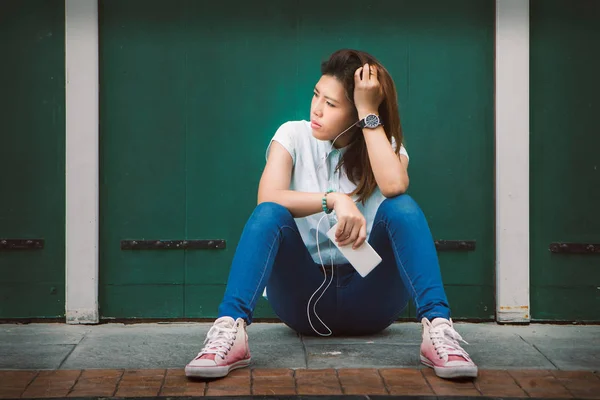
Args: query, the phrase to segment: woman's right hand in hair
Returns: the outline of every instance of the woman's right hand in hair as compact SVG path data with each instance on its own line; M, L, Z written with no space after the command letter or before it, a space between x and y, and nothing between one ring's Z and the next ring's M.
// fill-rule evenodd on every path
M338 225L335 236L338 245L343 246L353 244L354 249L360 247L366 239L366 220L350 196L342 193L332 193L334 198L333 208L336 213L338 221Z

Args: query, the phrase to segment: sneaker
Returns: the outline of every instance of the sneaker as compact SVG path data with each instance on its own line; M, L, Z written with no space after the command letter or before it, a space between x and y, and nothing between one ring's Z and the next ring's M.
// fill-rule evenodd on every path
M425 365L434 369L436 375L442 378L458 378L477 377L478 369L464 349L460 346L459 341L469 344L454 330L452 320L437 318L430 322L426 317L421 320L423 328L423 339L420 352L421 362Z
M248 344L248 337L246 331L246 323L241 317L234 321L232 317L221 317L215 321L208 333L204 343L204 347L200 352L185 368L186 377L215 378L225 377L232 370L248 366L251 360Z

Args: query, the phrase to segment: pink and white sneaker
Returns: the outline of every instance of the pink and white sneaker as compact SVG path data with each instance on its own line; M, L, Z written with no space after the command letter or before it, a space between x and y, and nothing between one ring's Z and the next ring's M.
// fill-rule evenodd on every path
M452 320L441 318L437 318L430 322L426 317L421 320L423 328L422 334L423 338L420 353L421 362L425 365L433 368L437 376L444 378L458 378L477 377L478 369L465 350L460 346L459 341L469 344L454 330Z
M185 368L186 377L215 378L225 377L232 370L245 367L249 365L251 360L248 344L248 339L245 322L241 317L234 321L232 317L221 317L215 321L213 325L210 329L205 340L203 349L199 353Z

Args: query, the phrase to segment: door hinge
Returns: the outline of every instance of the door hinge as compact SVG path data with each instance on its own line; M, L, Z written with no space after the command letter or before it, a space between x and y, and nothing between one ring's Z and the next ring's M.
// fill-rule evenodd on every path
M435 240L435 246L438 251L474 251L475 247L476 241L460 240Z
M0 239L0 250L38 250L44 248L44 239Z
M550 243L549 250L553 253L578 254L593 254L600 255L600 243L574 243L556 242Z
M220 249L226 249L226 240L219 240L213 239L215 240L121 240L121 250L197 250Z

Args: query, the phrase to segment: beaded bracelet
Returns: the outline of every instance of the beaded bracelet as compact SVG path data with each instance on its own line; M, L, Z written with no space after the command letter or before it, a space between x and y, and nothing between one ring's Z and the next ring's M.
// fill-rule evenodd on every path
M331 189L329 189L324 195L322 199L322 207L323 211L327 214L329 214L334 210L327 207L327 196L330 192L331 193L335 191Z

